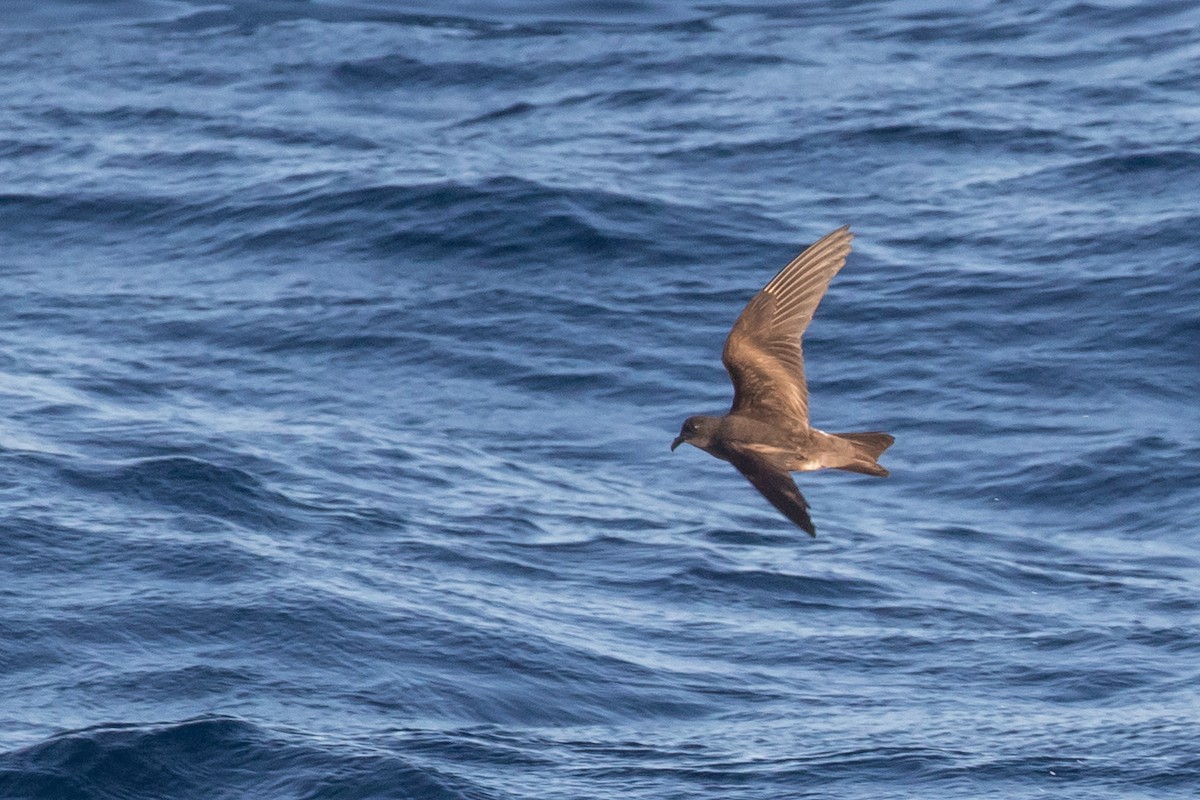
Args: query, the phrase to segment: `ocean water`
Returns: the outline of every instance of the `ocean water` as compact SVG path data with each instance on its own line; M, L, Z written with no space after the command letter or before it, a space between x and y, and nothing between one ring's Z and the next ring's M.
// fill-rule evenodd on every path
M0 790L2 798L655 798L1191 798L1200 790L1200 11L1193 2L641 2L398 2L9 0L0 14ZM746 301L800 249L840 224L853 225L857 245L805 338L813 420L822 429L891 431L888 480L831 472L800 477L819 532L813 541L776 513L731 467L691 448L667 451L684 416L725 409L732 391L718 359L724 335Z

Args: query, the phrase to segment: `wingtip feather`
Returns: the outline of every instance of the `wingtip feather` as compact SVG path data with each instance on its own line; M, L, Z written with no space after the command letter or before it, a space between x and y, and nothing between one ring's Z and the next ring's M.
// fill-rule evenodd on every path
M840 270L852 249L853 234L848 224L843 226L823 236L803 251L777 273L763 290L770 293L787 293L796 289L798 285L816 280L822 274L830 278ZM816 269L820 265L824 265L832 269Z

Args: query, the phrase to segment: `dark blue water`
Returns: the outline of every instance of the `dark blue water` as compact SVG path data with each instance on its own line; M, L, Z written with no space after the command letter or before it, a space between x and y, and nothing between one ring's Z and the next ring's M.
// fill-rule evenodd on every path
M0 40L0 790L4 798L1001 798L1194 797L1200 784L1200 13L1194 3L967 2L657 3L630 2L57 2L5 2ZM732 468L693 449L667 450L685 415L725 408L731 392L718 358L725 333L746 300L805 244L847 222L858 239L805 341L815 424L827 430L890 430L889 480L829 472L801 477L820 535L811 541L767 505Z

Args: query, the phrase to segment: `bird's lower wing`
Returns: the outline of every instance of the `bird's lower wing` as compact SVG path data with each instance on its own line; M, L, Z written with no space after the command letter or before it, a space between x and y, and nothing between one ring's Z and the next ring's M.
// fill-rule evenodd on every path
M764 459L743 455L730 461L768 501L791 521L805 531L811 536L815 536L815 529L808 512L809 505L788 471L779 469Z

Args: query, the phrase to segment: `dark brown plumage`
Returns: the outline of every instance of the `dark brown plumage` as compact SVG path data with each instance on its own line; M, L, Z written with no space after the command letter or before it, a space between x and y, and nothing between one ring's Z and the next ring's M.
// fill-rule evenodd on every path
M833 468L880 476L889 474L876 460L895 440L890 434L879 432L829 434L810 426L801 339L833 277L842 268L851 249L852 236L847 225L823 237L788 264L747 304L726 339L722 359L735 388L730 412L721 417L695 416L686 419L671 449L687 442L733 464L767 500L799 527L815 536L806 501L789 472Z

